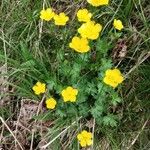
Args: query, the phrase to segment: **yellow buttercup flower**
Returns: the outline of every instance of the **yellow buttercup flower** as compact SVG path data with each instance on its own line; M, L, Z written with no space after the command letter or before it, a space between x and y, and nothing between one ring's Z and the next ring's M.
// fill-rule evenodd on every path
M50 98L46 100L46 107L49 109L54 109L57 103L55 99L54 98Z
M53 18L55 14L52 10L51 8L47 8L46 10L41 10L40 14L40 18L46 21L49 21Z
M72 41L69 45L69 47L80 53L84 53L89 51L90 49L89 45L88 44L88 40L85 38L81 38L74 36L76 37L73 37Z
M60 13L59 15L55 15L54 17L55 25L62 26L66 25L66 24L69 19L68 15L67 17L65 13Z
M41 95L39 94L45 93L46 89L46 84L45 83L37 82L32 88L34 92L36 95Z
M119 84L123 82L124 79L119 69L108 69L105 74L105 76L103 80L104 82L105 83L113 87L114 88L116 88Z
M113 26L118 30L122 30L124 27L121 20L114 19Z
M110 0L87 0L87 2L91 4L93 6L97 7L103 5L108 5L109 1Z
M94 21L90 21L88 22L81 25L81 26L78 30L78 31L81 35L83 38L87 38L93 40L97 39L99 36L101 29L102 31L102 26L101 25L97 23L97 25Z
M92 133L90 132L86 132L88 131L84 130L79 134L77 135L77 139L78 139L81 146L84 147L92 145Z
M80 11L79 9L77 13L78 21L82 22L86 22L90 21L90 20L92 16L92 14L87 11L89 10L85 9L80 9Z
M73 88L74 87L69 86L61 92L61 94L63 98L64 102L70 101L71 102L75 102L76 101L76 97L78 93L78 90Z

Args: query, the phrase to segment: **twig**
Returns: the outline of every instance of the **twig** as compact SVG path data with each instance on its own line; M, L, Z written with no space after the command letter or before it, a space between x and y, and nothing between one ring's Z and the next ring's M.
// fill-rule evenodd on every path
M128 75L133 71L141 64L148 58L150 57L150 52L149 52L145 54L142 54L137 63L134 67L129 70L129 71L125 76L126 79Z
M39 30L39 41L40 41L43 28L43 20L40 21ZM45 7L45 0L43 2L43 10Z
M39 25L39 31L38 40L36 42L36 47L35 54L38 54L40 43L42 35L43 27L43 20L41 18L39 21L38 27ZM43 10L45 7L45 0L43 0Z
M121 0L119 4L117 9L114 14L110 20L109 22L108 20L108 22L104 27L102 31L103 32L109 24L110 23L112 22L115 16L119 10L123 1L124 0Z
M92 136L92 140L93 138L92 145L92 150L94 150L94 138L95 126L95 118L93 119L93 123Z
M6 127L14 138L15 140L18 144L21 149L22 150L24 150L21 144L20 143L11 130L2 117L0 115L0 119L1 121Z
M48 143L45 145L40 148L46 149L44 148L46 148L51 144L64 133L73 125L77 122L75 120L74 122L60 133ZM77 120L79 121L81 118L81 117Z
M19 116L17 120L16 127L15 132L16 130L15 135L16 137L17 135L17 134L19 122L21 115L19 112ZM16 139L15 141L15 148L16 146Z
M32 133L31 140L30 149L31 150L32 150L34 138L34 134L35 132L33 128Z
M2 125L1 128L2 128L0 136L0 143L2 143L3 134L4 130L4 125Z
M38 109L36 115L37 116L38 116L43 103L45 98L45 94L44 94L40 103L38 107ZM33 128L32 133L32 137L30 146L30 150L32 150L34 137L35 131ZM37 121L38 120L35 120L35 124Z
M128 150L134 145L142 131L143 131L148 121L147 119L142 127L141 131L140 131L132 142L131 145L126 149Z

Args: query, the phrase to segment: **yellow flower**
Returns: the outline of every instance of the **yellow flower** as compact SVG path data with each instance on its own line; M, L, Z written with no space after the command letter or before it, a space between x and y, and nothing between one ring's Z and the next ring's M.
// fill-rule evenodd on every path
M78 139L81 146L84 147L92 145L92 133L90 132L86 132L88 131L84 130L79 134L77 135L77 139Z
M89 10L85 9L80 9L80 11L79 9L77 13L78 21L82 22L86 22L90 21L90 20L92 16L92 14L87 11Z
M87 2L91 4L93 6L97 7L103 5L108 5L109 1L110 0L87 0Z
M64 14L66 13L60 13L59 15L55 15L54 17L55 25L63 26L66 25L66 24L69 19L69 17Z
M74 36L76 37L73 37L72 41L69 45L69 47L80 53L84 53L89 51L90 49L89 45L88 44L88 40L85 38L81 38Z
M118 30L122 30L124 27L121 20L114 19L113 26Z
M40 18L44 20L49 21L53 18L55 14L52 10L51 8L47 8L46 10L41 10L40 14Z
M50 98L46 100L46 107L49 109L54 109L57 103L55 99L54 98Z
M97 23L96 25L94 21L89 21L89 22L82 24L80 28L79 27L78 31L81 35L83 38L87 38L93 40L97 39L99 36L100 31L102 30L102 26L99 24Z
M45 93L46 89L46 84L45 83L37 82L32 88L35 94L38 95L44 93Z
M109 69L105 72L105 76L103 80L104 82L105 83L113 87L114 88L115 88L119 85L118 84L122 83L124 79L121 73L118 69Z
M71 102L75 102L76 101L76 97L78 93L78 90L73 88L73 87L68 86L68 87L61 92L64 102L70 101Z

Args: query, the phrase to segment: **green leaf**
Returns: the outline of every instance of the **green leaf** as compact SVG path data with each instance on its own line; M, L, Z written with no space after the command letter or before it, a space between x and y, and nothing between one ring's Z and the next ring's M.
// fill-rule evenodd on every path
M81 64L75 63L74 63L70 70L71 77L71 81L72 83L76 83L80 75L81 68Z
M91 109L91 113L95 119L99 118L102 114L104 110L104 107L100 105L98 105L96 106Z
M111 47L109 43L106 39L103 39L99 38L96 44L96 50L102 53L103 54L107 54L108 51Z
M111 101L114 106L116 106L120 101L121 103L121 99L116 92L115 93L111 93L112 98Z
M35 65L35 64L34 60L29 60L25 62L20 65L20 68L25 67L34 67Z
M100 73L99 71L99 77L101 77L101 79L104 77L105 73L106 70L112 68L112 61L109 59L105 59L104 57L101 61L101 67L99 69Z
M62 117L66 117L66 115L65 111L61 109L57 109L56 111L56 115L59 115L57 116L64 118Z
M117 121L115 119L117 118L115 116L110 114L111 115L108 115L104 117L103 118L103 123L104 125L113 127L117 126Z
M22 40L20 43L20 52L22 59L27 61L28 60L33 58L31 53L24 42Z
M88 104L88 103L83 103L79 105L78 110L79 111L79 115L84 117L88 116L88 115L90 111L89 112L90 108Z
M75 105L69 102L67 108L66 113L67 111L67 115L72 116L76 116L77 114L77 109Z
M48 89L51 90L55 87L56 83L56 79L53 79L56 77L51 77L50 80L46 80L47 86Z
M94 82L89 82L87 83L87 87L86 91L88 94L95 95L97 92L96 86Z
M84 102L87 101L88 98L87 97L85 93L80 93L82 92L81 90L79 94L78 94L76 103L79 104Z

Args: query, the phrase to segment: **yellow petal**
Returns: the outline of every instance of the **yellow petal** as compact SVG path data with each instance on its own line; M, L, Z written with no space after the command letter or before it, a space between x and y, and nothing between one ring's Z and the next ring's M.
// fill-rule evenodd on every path
M108 5L109 1L110 0L87 0L87 2L93 6L97 7L103 5Z
M86 147L86 141L85 140L81 140L80 143L80 144L82 147Z
M77 138L79 141L82 140L83 140L83 138L81 134L79 134L78 133Z
M113 26L118 30L122 30L124 27L121 21L121 20L114 19Z
M54 109L57 103L55 99L54 98L50 98L46 100L46 107L50 109Z
M86 142L88 146L92 145L92 140L90 139L86 141Z

